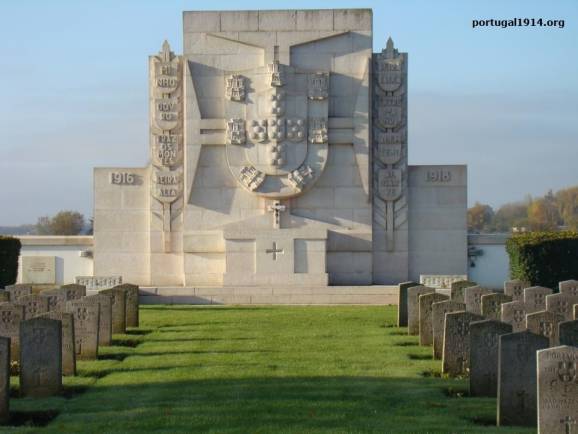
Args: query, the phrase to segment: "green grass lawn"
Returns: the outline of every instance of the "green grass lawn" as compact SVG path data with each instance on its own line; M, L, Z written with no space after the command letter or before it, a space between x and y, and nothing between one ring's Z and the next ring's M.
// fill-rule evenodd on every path
M17 378L13 377L11 408L17 421L38 420L57 414L46 426L0 427L0 432L105 433L119 432L310 433L365 433L532 433L532 429L494 427L496 399L466 397L467 381L439 378L441 362L431 360L431 348L419 347L417 338L394 326L396 307L230 307L146 306L141 308L141 328L116 337L113 347L102 348L98 362L79 362L79 377L65 379L64 395L48 399L17 399Z

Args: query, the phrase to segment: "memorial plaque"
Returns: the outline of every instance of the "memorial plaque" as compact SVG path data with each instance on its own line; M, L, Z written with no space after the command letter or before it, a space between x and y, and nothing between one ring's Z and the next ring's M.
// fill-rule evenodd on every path
M407 289L414 286L420 286L418 283L410 281L411 282L403 282L398 285L398 318L397 323L398 327L404 327L408 326Z
M100 294L104 294L112 296L112 334L126 333L126 293L121 289L110 288L106 290L100 291Z
M464 303L464 292L465 288L477 286L477 283L472 281L462 280L463 281L452 282L450 285L450 297L451 301L454 301L460 303Z
M23 397L45 397L58 394L62 387L62 334L60 321L44 318L33 318L21 322L20 334L21 347L20 366L20 392Z
M444 325L445 323L445 314L452 312L465 311L465 304L449 300L446 301L437 302L432 304L432 321L433 343L433 353L434 359L442 359L443 351Z
M445 317L442 368L442 372L451 376L467 375L469 370L470 340L470 322L479 321L485 319L481 316L470 312L455 312L453 313L447 313Z
M9 409L10 391L10 375L11 371L10 338L4 337L0 337L0 423L5 423L10 417Z
M445 295L437 293L427 293L419 296L419 337L420 345L426 346L429 345L433 345L433 326L432 307L433 303L449 300L449 297Z
M537 390L538 412L538 434L575 434L578 430L578 347L560 346L554 348L539 350L537 356L538 386Z
M570 321L559 322L559 344L578 347L578 320L574 320Z
M79 284L68 284L60 287L59 289L64 295L64 301L78 300L86 296L86 286Z
M126 327L139 327L139 287L140 286L126 283L121 285L116 286L115 288L122 289L125 293L125 315Z
M568 294L573 296L578 297L578 280L569 280L565 281L559 282L559 293L564 294Z
M408 335L419 335L419 296L424 294L431 293L435 292L435 289L420 285L418 286L414 286L407 289L408 298Z
M13 361L18 361L20 353L20 348L19 344L20 340L20 322L24 320L24 306L5 303L0 305L0 336L10 338L11 344L11 349L10 353Z
M578 297L567 293L559 293L546 296L546 310L557 314L562 316L566 322L573 319L573 305L578 303Z
M21 256L21 262L22 266L21 270L22 274L22 283L41 285L44 284L48 285L56 283L56 256Z
M501 304L501 321L505 323L510 324L513 328L514 333L526 330L526 318L525 303L518 301L514 301Z
M5 288L7 292L8 290L10 301L11 303L17 302L21 298L28 295L32 295L32 288L30 285L18 284L14 285L10 285Z
M462 282L467 279L467 275L420 275L420 284L426 286L431 287L435 289L450 289L452 283L457 282Z
M477 396L496 397L497 393L499 346L499 336L505 334L512 333L512 326L496 320L484 320L470 323L470 369L469 388L471 396Z
M481 297L484 295L488 295L494 292L490 290L479 286L472 287L464 288L464 301L466 305L466 310L475 314L480 315L482 314L481 305Z
M499 348L497 422L498 426L516 425L521 426L535 426L537 417L536 404L536 391L537 387L536 372L536 352L549 346L548 338L534 334L529 331L500 335Z
M96 303L99 307L99 346L110 346L112 342L112 296L100 293L99 294L90 296L83 298L83 301L87 303Z
M506 281L504 283L504 294L508 295L508 296L512 297L512 301L523 301L524 295L524 289L531 286L530 282L525 281L516 279L512 280Z
M493 294L482 295L481 300L481 314L486 318L495 320L500 322L501 314L501 305L504 303L511 302L513 297L500 293L491 293Z
M553 294L553 290L549 288L538 286L526 288L524 290L524 301L526 313L533 313L546 310L546 296Z
M49 308L49 300L45 297L35 294L24 296L14 303L15 304L24 306L24 319L29 319L44 313L48 312Z
M543 336L549 339L550 346L557 346L559 343L558 328L559 330L558 324L564 320L563 317L552 312L544 311L526 315L526 328L532 333Z
M73 314L76 359L91 360L97 359L98 355L99 325L99 303L87 302L83 299L79 300L68 301L66 304L66 310Z
M40 317L59 321L61 322L62 336L62 375L67 376L76 376L76 357L75 346L74 323L73 314L71 313L59 311L50 311L50 312L40 315Z
M86 290L96 290L109 289L117 285L122 284L122 276L76 276L76 284L80 285L85 286Z

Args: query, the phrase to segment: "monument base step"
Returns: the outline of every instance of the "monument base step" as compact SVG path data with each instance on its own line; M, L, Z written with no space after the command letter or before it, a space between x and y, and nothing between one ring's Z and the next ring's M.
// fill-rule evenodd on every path
M335 305L344 304L377 305L397 304L398 291L397 286L374 285L370 286L339 286L274 288L266 287L140 287L140 304L184 304L207 305L314 305Z

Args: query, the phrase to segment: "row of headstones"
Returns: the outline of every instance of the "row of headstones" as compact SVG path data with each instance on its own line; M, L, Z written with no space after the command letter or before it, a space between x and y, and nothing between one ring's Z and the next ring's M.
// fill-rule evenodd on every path
M491 291L468 281L455 282L451 286L449 296L413 282L399 284L400 300L398 315L398 326L408 325L408 334L419 335L420 345L433 345L433 358L442 360L442 372L450 376L469 375L471 396L489 396L498 398L497 425L536 425L537 420L540 433L569 433L578 422L578 280L559 282L559 293L555 294L549 288L531 287L529 283L516 280L504 282L504 293Z
M18 284L6 287L5 291L0 291L0 365L0 420L9 419L9 397L11 366L17 364L20 381L20 395L24 397L44 397L59 394L62 388L62 376L76 376L76 360L97 360L99 347L112 345L112 334L126 333L126 327L139 327L139 316L138 285L124 284L86 296L86 286L73 284L35 294L30 285Z

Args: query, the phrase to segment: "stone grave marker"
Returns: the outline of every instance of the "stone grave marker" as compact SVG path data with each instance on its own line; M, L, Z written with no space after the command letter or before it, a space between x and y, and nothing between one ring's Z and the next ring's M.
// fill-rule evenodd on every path
M485 319L481 316L470 312L454 312L445 314L444 337L442 363L442 372L451 376L465 375L469 372L470 338L470 323L474 321L479 321Z
M578 319L578 304L576 304L573 306L574 312L574 319Z
M513 333L522 331L526 329L526 318L525 303L518 301L513 301L501 304L501 321L505 323L510 324L513 328Z
M126 292L121 289L110 288L99 292L100 294L104 294L112 296L112 334L126 333Z
M559 293L546 296L546 310L557 314L562 316L564 320L568 321L573 319L573 305L578 303L578 297L568 293Z
M549 347L549 339L527 331L501 335L499 342L499 350L497 420L498 426L516 425L521 426L535 426L537 417L536 406L536 390L537 386L536 373L536 351Z
M48 302L48 311L60 311L64 309L65 305L65 300L62 293L59 289L50 289L41 291L39 295L46 298Z
M559 344L578 347L578 320L574 320L570 321L559 322Z
M427 293L419 296L419 343L424 346L433 345L433 326L432 307L433 303L449 300L449 297L445 295L437 293Z
M470 312L478 315L482 315L481 306L481 297L484 295L488 295L494 292L490 290L479 286L472 287L464 288L464 301L466 305L466 310Z
M512 280L504 281L504 294L512 297L512 301L523 301L524 295L524 289L531 286L530 282L525 281L517 279Z
M21 322L20 338L21 344L20 369L20 392L23 397L45 397L57 394L62 390L62 352L61 348L62 342L62 334L60 321L44 318L32 318Z
M550 346L557 346L559 343L558 328L559 330L558 324L563 321L563 317L552 312L546 311L542 311L526 315L526 326L528 330L535 334L541 335L549 339Z
M139 286L127 283L114 287L121 289L125 292L125 315L126 327L139 327Z
M20 341L20 322L24 320L24 306L9 303L0 304L0 336L10 338L11 344L11 349L10 353L13 361L19 361L20 349L19 343Z
M66 302L66 310L73 314L76 358L82 360L92 360L97 359L98 355L99 323L99 307L98 303L91 302L87 302L83 299L79 300L74 300Z
M482 295L481 300L481 314L486 318L495 320L499 321L501 317L501 305L504 303L511 302L513 297L500 293L491 293L493 294Z
M569 280L565 281L559 282L559 293L565 294L569 294L578 297L578 280Z
M435 289L419 285L407 289L408 299L408 335L419 335L419 296L422 295L435 292Z
M578 382L577 378L578 366L578 348L569 346L558 346L558 347L540 350L537 355L538 386L537 384L538 434L573 434L578 432Z
M524 290L524 303L526 307L526 313L533 313L541 311L546 310L546 296L553 294L553 290L549 288L538 286L526 288Z
M8 291L4 290L0 290L0 302L9 302L10 300L10 295Z
M41 315L40 317L59 321L61 322L62 336L62 375L67 376L76 376L76 357L75 346L74 323L73 314L71 313L59 311L51 311Z
M497 397L497 392L498 370L499 348L499 336L505 334L512 333L512 325L494 320L484 320L482 321L475 321L470 324L470 367L469 388L471 396Z
M48 312L49 308L49 302L47 298L37 294L33 294L21 297L15 304L24 306L24 319L29 319L44 313Z
M451 301L454 301L460 303L464 303L464 289L470 287L476 286L478 284L472 281L462 280L463 281L458 281L450 283L450 297Z
M5 423L10 417L9 409L10 377L11 369L10 338L4 337L0 337L0 423Z
M64 301L78 300L86 296L86 286L79 284L69 284L63 285L58 290L64 293Z
M92 295L82 299L87 303L96 303L99 307L99 346L110 346L112 342L112 296L110 295L99 293L100 294Z
M32 295L32 286L24 284L16 284L14 285L10 285L5 288L9 294L10 302L14 303L18 301L23 297L27 295Z
M407 289L414 286L420 286L418 283L411 281L409 282L403 282L398 285L398 316L397 323L398 327L405 327L408 325L407 296Z
M442 359L443 353L444 326L446 313L454 312L465 311L465 304L450 300L438 302L432 304L432 321L433 343L433 353L434 359Z

